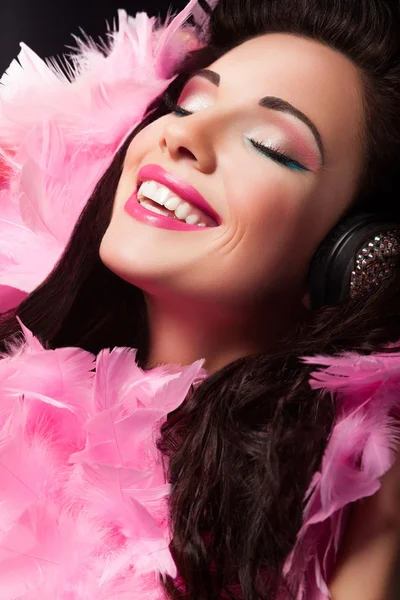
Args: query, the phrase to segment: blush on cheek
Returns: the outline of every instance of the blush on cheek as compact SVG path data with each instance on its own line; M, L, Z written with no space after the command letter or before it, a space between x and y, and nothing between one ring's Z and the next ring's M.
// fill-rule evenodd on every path
M278 173L278 178L271 170L270 177L257 180L253 179L253 185L251 185L243 192L245 200L243 207L243 214L247 214L249 218L249 225L256 231L260 229L265 231L274 232L282 231L284 234L285 228L290 227L290 223L297 220L300 208L299 201L299 191L295 185L291 184L287 176L283 171Z

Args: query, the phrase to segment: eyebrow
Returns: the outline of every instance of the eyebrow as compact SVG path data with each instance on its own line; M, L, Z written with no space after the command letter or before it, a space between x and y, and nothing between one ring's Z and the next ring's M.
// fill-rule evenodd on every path
M267 96L260 99L259 104L261 107L285 113L290 114L303 122L311 131L315 139L321 156L322 164L324 164L324 156L325 154L322 139L318 129L312 121L301 111L288 102L280 98L271 96ZM200 77L205 78L217 87L219 87L220 81L220 75L214 71L207 69L202 69L196 72L189 78Z

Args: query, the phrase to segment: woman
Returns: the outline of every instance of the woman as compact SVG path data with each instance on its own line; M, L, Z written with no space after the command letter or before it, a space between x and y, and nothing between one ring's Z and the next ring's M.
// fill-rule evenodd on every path
M158 94L141 124L128 135L85 206L66 249L51 275L17 307L3 315L0 334L6 348L23 323L67 364L74 346L87 371L85 393L92 391L92 364L86 353L119 346L138 348L139 376L130 353L100 354L94 388L96 408L89 408L89 426L71 389L66 400L54 383L44 392L40 386L52 370L35 371L52 358L25 329L28 350L11 349L15 356L3 360L3 388L24 399L35 378L35 399L51 405L22 420L25 399L16 408L8 396L4 432L23 421L24 464L32 457L30 433L45 424L41 439L50 431L50 450L73 426L82 431L62 457L63 491L34 493L86 513L89 506L108 523L100 533L85 522L91 537L100 536L97 569L90 563L91 579L83 584L74 561L74 584L60 598L108 597L235 598L383 598L396 542L391 537L393 462L396 432L393 416L398 408L399 355L387 346L400 340L398 270L394 260L399 246L397 190L400 154L400 5L388 0L269 0L261 3L220 0L210 15L209 34L180 62L166 94ZM118 394L127 394L141 377L146 382L135 409L152 406L141 397L160 386L158 378L177 375L156 365L186 364L174 400L156 411L159 418L168 413L158 442L172 486L169 501L172 562L161 542L149 534L166 521L154 484L149 493L135 493L135 534L129 528L132 507L111 496L111 465L117 470L120 496L133 486L126 471L155 468L145 452L140 459L137 438L132 439L132 405L120 399L118 418L112 413ZM27 598L43 598L46 575L33 587L31 580L56 546L53 539L41 553L30 551L25 578L8 575L9 599L21 597L21 584ZM51 125L43 168L56 170L60 154L77 165L86 150L63 153ZM359 261L358 270L350 260L333 276L331 263L344 253ZM141 539L143 559L125 553L130 538ZM63 408L79 414L78 424L46 413ZM7 168L22 160L13 146L4 142ZM102 90L110 114L115 105L107 72ZM107 432L125 422L124 449ZM32 209L26 199L30 179L25 174L21 212ZM314 363L331 367L308 384ZM63 544L86 564L85 551L64 540ZM322 386L338 393L336 401L315 391ZM305 356L342 354L347 356L301 360ZM157 567L148 568L152 551L160 559ZM349 514L349 503L370 496ZM163 590L157 587L154 572L163 574ZM127 120L113 142L129 132ZM7 538L7 550L23 556ZM110 568L102 563L108 543ZM131 579L132 572L143 574L143 583ZM80 467L66 474L64 462ZM199 372L202 357L206 374ZM54 598L54 587L45 591Z

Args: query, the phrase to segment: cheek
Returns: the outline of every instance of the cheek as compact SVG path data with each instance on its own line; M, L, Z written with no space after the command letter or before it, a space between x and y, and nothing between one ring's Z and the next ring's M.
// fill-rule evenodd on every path
M241 177L230 177L227 187L228 201L234 222L236 220L239 226L245 227L247 231L258 238L271 235L275 237L279 231L281 236L286 227L291 228L291 224L296 221L304 206L304 197L310 192L304 186L300 186L290 174L287 178L284 173L274 166L261 174L255 170Z
M137 174L145 159L155 148L162 130L160 122L161 118L159 120L149 125L143 130L137 134L131 142L125 156L124 164L115 199L114 206L114 210L121 209L123 205L130 196L135 190L137 178Z
M136 135L130 144L126 154L124 165L124 169L130 169L134 168L142 161L145 156L156 149L158 142L161 138L162 133L164 129L164 123L165 119L163 117L152 123L151 123Z
M233 229L233 235L236 239L235 250L237 260L246 270L247 277L255 288L265 288L266 283L286 287L298 282L304 278L313 249L312 240L307 236L312 210L312 185L310 181L306 182L273 166L265 176L259 177L246 177L246 183L231 180L227 188Z

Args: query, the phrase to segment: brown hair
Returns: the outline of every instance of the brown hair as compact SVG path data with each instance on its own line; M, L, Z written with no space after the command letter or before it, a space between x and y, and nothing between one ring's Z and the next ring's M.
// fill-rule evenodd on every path
M170 510L173 539L171 547L181 578L163 582L170 597L203 600L219 598L271 599L286 585L281 576L282 565L293 545L302 520L303 499L312 476L318 467L335 417L331 399L314 393L308 385L309 369L298 358L315 353L336 353L347 349L369 354L400 338L400 278L398 273L368 297L313 311L294 339L284 341L278 353L245 357L207 378L168 419L162 429L159 447L169 461L169 478L172 484ZM206 66L216 57L249 38L267 32L288 32L314 39L338 49L356 63L364 78L369 142L362 185L355 201L364 207L395 210L399 191L400 137L400 12L398 3L390 0L221 0L211 15L210 42L206 49L191 56L169 91L173 96L186 76L185 71ZM15 314L50 347L74 345L96 352L105 347L130 346L139 348L139 360L144 362L148 349L146 311L142 292L109 272L99 260L99 245L111 217L112 204L128 144L138 131L167 111L160 98L154 104L155 112L133 132L96 188L80 218L64 254L48 279L15 310L3 315L0 326L2 344L19 330ZM286 590L289 597L297 590Z

